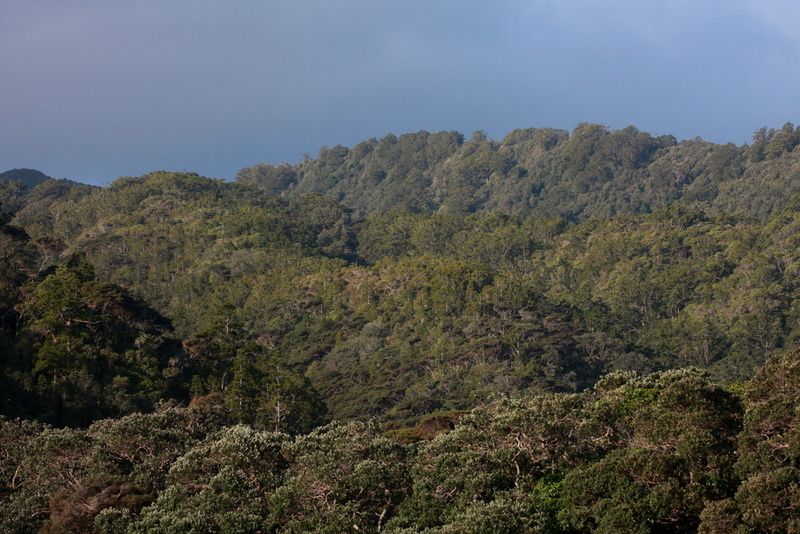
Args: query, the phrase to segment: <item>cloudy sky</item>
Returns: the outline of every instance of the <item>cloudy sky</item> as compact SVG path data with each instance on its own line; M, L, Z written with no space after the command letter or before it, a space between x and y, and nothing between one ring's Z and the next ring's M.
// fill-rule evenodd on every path
M297 162L306 152L314 156L321 145L352 144L365 138L421 130L484 130L497 139L515 127L548 126L570 129L584 120L618 128L632 124L652 133L744 143L759 126L779 127L787 121L800 122L800 3L795 0L502 0L489 2L466 0L138 0L134 2L29 0L4 0L0 9L0 168L33 167L56 176L102 184L122 175L137 175L156 169L191 170L213 177L232 178L240 167L259 162Z

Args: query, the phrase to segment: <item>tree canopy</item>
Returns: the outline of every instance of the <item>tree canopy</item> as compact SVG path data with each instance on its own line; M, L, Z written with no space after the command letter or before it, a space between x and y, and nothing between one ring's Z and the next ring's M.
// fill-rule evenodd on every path
M119 179L104 189L51 179L0 180L0 525L11 532L380 532L794 532L800 505L796 426L800 303L800 128L757 131L750 146L723 145L582 124L572 132L547 129L516 130L500 141L452 132L407 134L326 149L296 165L258 165L241 170L235 183L167 171Z

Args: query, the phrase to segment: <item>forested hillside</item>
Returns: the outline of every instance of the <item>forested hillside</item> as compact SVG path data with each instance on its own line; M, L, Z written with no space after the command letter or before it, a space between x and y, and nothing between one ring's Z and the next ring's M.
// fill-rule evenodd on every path
M542 129L513 130L499 143L476 131L468 141L459 132L417 133L366 140L350 149L340 146L322 149L316 159L308 159L297 165L258 165L240 170L236 179L270 193L294 198L307 193L325 193L362 216L399 208L410 212L460 214L491 210L517 215L562 216L571 221L651 212L679 200L687 206L700 206L718 213L765 218L783 208L786 198L800 191L796 178L800 170L800 158L794 148L800 144L800 129L788 122L781 130L763 129L755 132L751 146L719 145L698 139L679 142L672 136L655 137L631 127L612 132L600 125L582 124L570 134L564 130Z
M14 169L0 173L0 182L7 185L16 182L22 187L27 188L32 188L50 179L52 179L40 171L33 169Z
M1 183L0 252L0 519L5 530L65 532L348 531L519 532L791 532L800 510L796 438L800 299L800 130L789 124L779 130L759 130L751 144L737 147L582 124L572 133L544 129L516 130L498 143L479 133L466 140L456 132L406 134L325 150L297 165L255 165L229 183L189 173L157 172L98 188L50 178L35 186Z
M49 177L39 171L31 169L13 169L8 171L0 173L0 202L4 207L6 211L15 211L24 205L27 196L36 186L51 180Z

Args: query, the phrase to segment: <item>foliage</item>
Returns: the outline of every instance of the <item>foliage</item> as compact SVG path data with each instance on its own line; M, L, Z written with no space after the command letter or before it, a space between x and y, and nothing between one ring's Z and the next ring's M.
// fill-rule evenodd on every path
M467 409L491 396L518 391L578 391L591 385L601 374L615 370L653 371L684 366L707 367L717 380L746 381L765 359L796 342L797 209L793 203L763 222L716 214L680 203L646 215L622 216L570 224L568 212L548 218L483 211L472 214L391 211L355 221L348 210L315 193L267 197L248 186L162 171L137 179L120 179L107 189L95 189L83 197L52 201L48 212L69 212L47 227L23 208L13 222L28 225L45 262L63 261L78 249L91 261L98 278L128 287L170 320L183 344L175 354L180 362L177 384L167 395L180 398L226 391L229 406L238 405L237 420L271 428L307 430L324 419L323 401L334 418L380 417L410 424L432 412ZM647 160L657 143L631 131L613 134L586 125L572 138L535 131L512 135L505 143L532 143L542 152L570 142L570 161L593 160L600 166ZM287 386L285 399L298 399L294 412L307 414L288 426L269 426L267 412L278 413L275 394L255 395L277 383ZM478 135L465 143L477 159L489 141ZM397 140L379 149L386 157L406 141ZM249 391L247 404L237 390ZM10 284L19 288L26 276ZM129 402L127 410L145 406ZM719 156L723 167L732 160Z
M766 498L775 486L788 480L783 471L770 482L747 481L739 485L734 472L742 411L738 397L709 382L706 375L693 369L643 376L621 372L606 376L592 390L576 394L545 394L496 401L462 416L452 430L408 446L385 436L378 422L336 422L297 437L242 425L224 426L226 416L221 404L183 408L165 405L154 413L99 421L86 430L58 430L19 421L0 420L0 439L9 452L4 459L2 521L5 528L19 531L100 532L381 532L515 532L521 530L535 532L683 532L695 530L699 522L738 525L741 518L718 517L735 501L738 507ZM777 525L779 515L763 516L763 507L740 515L762 528ZM785 491L769 498L786 499Z
M297 165L258 165L241 171L235 184L187 173L157 172L96 188L47 178L37 184L11 179L0 188L0 348L0 518L3 530L57 532L246 531L615 532L791 532L800 529L800 471L797 430L800 237L800 128L758 131L750 146L720 145L582 123L572 133L547 129L516 130L498 143L479 131L467 139L457 132L406 134L325 149Z
M79 257L74 257L71 261L56 268L35 286L19 308L24 321L23 334L27 334L31 344L29 359L23 359L17 373L24 385L28 385L39 399L38 416L58 424L85 424L96 418L150 408L157 400L174 395L173 391L181 387L174 381L180 374L180 357L176 340L168 338L170 327L168 321L117 286L95 281L91 267ZM29 380L23 376L29 371Z
M769 361L759 370L746 391L744 425L738 442L736 469L742 481L734 497L717 502L703 516L702 530L711 533L722 532L733 524L742 531L779 532L797 532L800 528L800 472L797 465L800 460L800 423L797 400L800 389L800 360L795 349L786 351Z
M494 142L478 131L468 141L458 132L416 133L367 140L350 149L341 146L321 149L316 159L307 159L296 165L260 164L240 170L236 180L288 198L311 192L327 194L360 215L379 215L393 209L414 213L464 213L493 210L542 218L559 215L581 220L652 212L678 201L689 206L764 219L782 210L791 195L800 193L797 183L800 129L788 122L781 130L763 129L754 134L752 146L718 145L697 139L678 142L671 136L654 137L631 126L614 132L600 125L581 124L571 133L550 129L523 129L511 131L502 142Z

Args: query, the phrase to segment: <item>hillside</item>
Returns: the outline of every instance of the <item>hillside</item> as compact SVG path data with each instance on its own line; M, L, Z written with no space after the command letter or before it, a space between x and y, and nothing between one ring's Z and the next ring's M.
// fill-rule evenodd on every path
M774 531L800 513L796 446L800 284L800 129L761 130L749 146L720 145L582 124L573 134L552 130L519 130L497 143L479 135L417 133L331 149L296 166L257 166L241 170L236 183L165 171L118 179L105 189L51 179L25 190L13 212L0 216L0 519L5 530L69 532L315 531L486 532L491 525L504 532L688 532Z
M397 208L411 212L459 214L487 211L543 217L560 215L573 220L652 212L678 201L689 206L709 208L712 212L763 219L783 208L786 199L800 191L800 155L795 149L800 143L800 130L788 122L781 130L761 129L754 134L752 145L715 144L698 139L679 142L672 136L654 137L633 127L613 132L600 125L582 124L571 133L550 129L524 129L512 131L499 143L478 132L468 139L458 132L421 132L364 141L351 148L340 146L321 149L317 158L294 165L260 164L240 170L236 180L263 189L266 193L294 197L313 192L325 194L353 210L358 217Z
M431 412L467 409L495 394L526 391L580 391L611 370L654 371L691 365L709 369L717 381L746 380L771 355L794 343L798 258L794 240L799 213L784 195L769 197L770 213L763 219L721 213L710 203L696 204L677 197L666 207L646 213L574 221L573 212L544 217L535 210L523 216L485 208L475 213L417 212L397 208L363 217L318 193L267 195L244 179L231 184L194 175L160 172L138 178L120 179L106 189L70 189L23 207L13 221L65 259L83 253L102 279L130 289L171 320L184 342L218 336L219 324L236 325L242 337L306 376L336 418L378 417L410 423ZM791 166L797 149L763 160L777 167ZM195 391L214 392L219 386L207 385ZM631 135L631 130L603 136Z
M642 377L619 373L608 376L589 391L573 395L537 395L522 399L505 399L466 413L451 430L410 445L372 423L336 422L299 437L230 423L224 405L198 402L188 407L162 405L155 413L100 420L87 429L54 429L29 421L0 419L0 475L0 523L9 531L132 533L217 531L256 532L473 532L611 533L616 532L781 532L795 529L799 510L796 436L800 425L794 405L800 389L798 354L790 351L761 369L744 394L721 388L696 371L683 370Z
M0 209L6 213L15 213L27 205L29 212L35 213L34 217L47 217L45 206L55 199L63 200L65 197L79 195L92 189L92 186L87 185L68 180L57 180L49 177L39 171L31 169L14 169L0 174Z
M7 184L11 182L19 182L22 187L30 189L52 178L39 171L34 169L13 169L0 173L0 183Z

